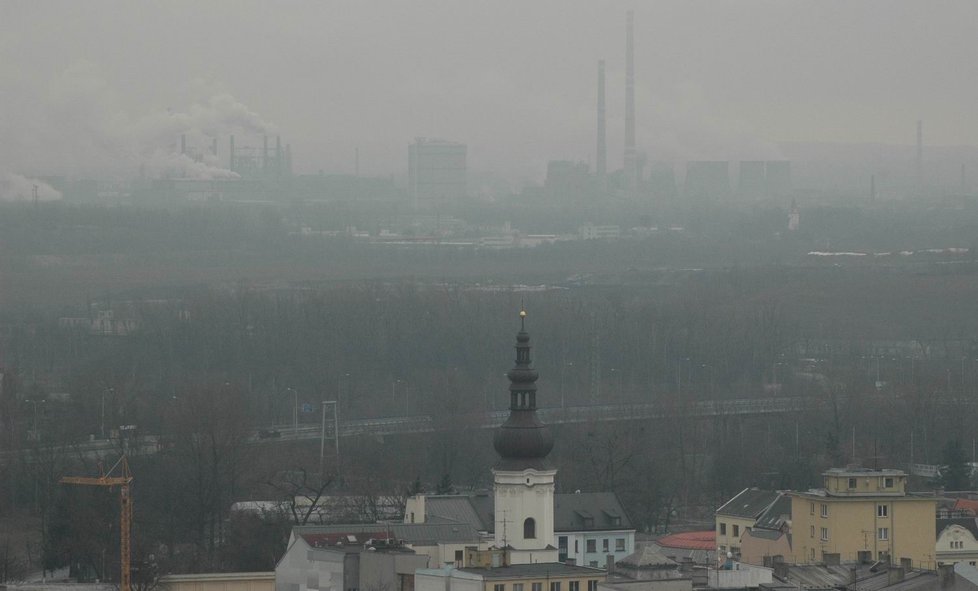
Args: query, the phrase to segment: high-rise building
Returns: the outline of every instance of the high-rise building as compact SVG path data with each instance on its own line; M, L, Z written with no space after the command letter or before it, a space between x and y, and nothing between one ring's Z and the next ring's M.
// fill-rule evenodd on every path
M454 204L466 196L467 146L460 143L424 138L418 138L408 147L409 189L415 208L423 209Z

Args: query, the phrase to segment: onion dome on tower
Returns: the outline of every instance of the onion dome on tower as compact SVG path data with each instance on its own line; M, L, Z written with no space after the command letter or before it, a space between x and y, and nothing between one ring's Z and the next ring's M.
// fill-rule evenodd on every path
M521 327L517 337L515 366L508 372L510 397L510 414L507 420L494 434L494 448L503 460L496 468L506 470L520 470L528 468L546 469L545 459L553 447L554 440L550 428L539 420L536 414L536 382L539 374L531 367L529 337L525 329L526 310L520 309Z

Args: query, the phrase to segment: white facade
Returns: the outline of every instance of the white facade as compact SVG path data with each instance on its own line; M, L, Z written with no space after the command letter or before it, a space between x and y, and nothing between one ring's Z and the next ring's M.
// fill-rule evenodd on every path
M978 560L978 542L972 532L960 525L952 524L944 528L940 533L936 541L936 557L939 565L965 563L975 567Z
M520 564L557 561L557 549L553 546L554 536L554 480L557 470L539 470L527 468L519 471L493 470L494 480L494 512L495 516L494 533L495 546L499 548L511 547L511 564Z
M275 568L275 591L344 591L344 563L345 555L341 552L322 551L312 548L299 536L297 536Z
M608 555L613 555L615 563L635 552L635 529L623 530L581 531L555 532L554 545L559 549L559 561L574 560L577 565L601 568L605 568Z

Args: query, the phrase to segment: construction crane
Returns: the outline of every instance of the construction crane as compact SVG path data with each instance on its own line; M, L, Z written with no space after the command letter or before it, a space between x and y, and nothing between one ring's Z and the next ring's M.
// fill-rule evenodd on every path
M111 487L120 486L121 515L120 520L120 550L121 562L120 591L131 591L131 536L132 518L131 485L134 479L129 469L127 457L123 455L109 471L105 472L101 463L99 463L99 477L66 476L61 478L60 483L65 484ZM116 467L120 468L120 476L111 476Z

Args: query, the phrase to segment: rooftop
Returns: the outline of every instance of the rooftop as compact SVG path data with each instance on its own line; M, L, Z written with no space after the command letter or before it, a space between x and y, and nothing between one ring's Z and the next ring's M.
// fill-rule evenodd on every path
M522 564L499 567L485 568L467 567L456 569L462 572L479 575L487 579L536 578L543 576L548 577L559 577L588 576L603 577L606 573L602 569L558 563L536 563L532 564Z
M892 469L875 469L853 466L849 466L845 468L830 468L823 473L823 476L842 477L888 476L906 476L906 472L902 470Z
M716 534L714 530L700 531L676 533L664 536L654 541L663 548L672 548L711 551L716 549Z
M780 498L779 492L750 488L746 488L715 511L716 514L744 518L755 519Z

